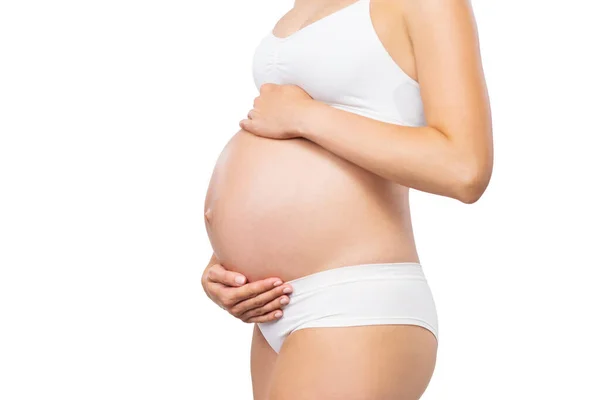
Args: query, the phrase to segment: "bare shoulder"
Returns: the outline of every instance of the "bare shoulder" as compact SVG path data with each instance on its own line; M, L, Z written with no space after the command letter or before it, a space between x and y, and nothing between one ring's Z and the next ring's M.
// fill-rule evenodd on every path
M414 52L416 68L419 80L427 124L443 132L457 142L466 143L470 148L477 147L479 163L491 164L491 114L487 89L483 70L477 26L470 0L384 0L400 3L403 19Z
M477 67L478 47L478 41L474 18L469 0L368 0L370 17L374 28L380 40L387 51L401 68L416 81L420 81L421 76L427 73L422 69L428 65L432 66L450 53L462 50L461 56L467 54L473 61L471 65Z
M471 83L481 85L483 79L477 27L473 11L469 0L381 0L398 4L402 14L402 20L410 39L415 56L418 72L425 86L440 88L451 79L458 79L458 84ZM472 78L468 83L463 80L468 77Z

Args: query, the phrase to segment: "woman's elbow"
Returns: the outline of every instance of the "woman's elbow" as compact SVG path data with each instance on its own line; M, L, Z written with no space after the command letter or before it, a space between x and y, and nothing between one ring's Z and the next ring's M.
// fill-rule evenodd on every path
M486 190L490 182L492 171L492 162L486 162L484 163L471 163L468 167L462 168L462 171L459 175L456 185L456 193L455 197L460 201L466 204L472 204L478 201Z

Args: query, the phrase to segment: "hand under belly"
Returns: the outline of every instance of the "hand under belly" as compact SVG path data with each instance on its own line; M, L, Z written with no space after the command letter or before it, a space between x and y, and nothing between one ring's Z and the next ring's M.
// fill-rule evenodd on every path
M401 195L390 183L305 139L276 140L258 137L241 129L227 144L219 156L211 178L205 200L205 223L209 239L216 256L225 268L243 273L251 281L273 276L288 280L333 267L369 262L402 261L413 256L413 245L409 214Z

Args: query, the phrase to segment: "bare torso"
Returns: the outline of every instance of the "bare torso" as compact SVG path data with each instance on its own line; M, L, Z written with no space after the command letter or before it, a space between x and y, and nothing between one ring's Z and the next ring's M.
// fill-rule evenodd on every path
M407 188L381 178L339 157L306 139L275 140L259 137L242 130L233 136L219 157L210 182L205 204L206 228L215 254L225 268L245 274L250 281L276 275L285 281L330 268L361 263L419 261L415 247L411 223Z

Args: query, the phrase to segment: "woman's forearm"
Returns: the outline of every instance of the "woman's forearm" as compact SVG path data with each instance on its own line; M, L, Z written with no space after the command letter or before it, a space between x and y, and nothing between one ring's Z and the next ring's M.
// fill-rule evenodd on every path
M312 100L304 103L299 107L297 122L297 134L319 145L337 155L384 178L415 189L454 198L466 203L472 203L481 196L489 180L489 171L476 163L468 148L464 149L440 131L432 127L414 127L391 124L334 108L324 103Z

